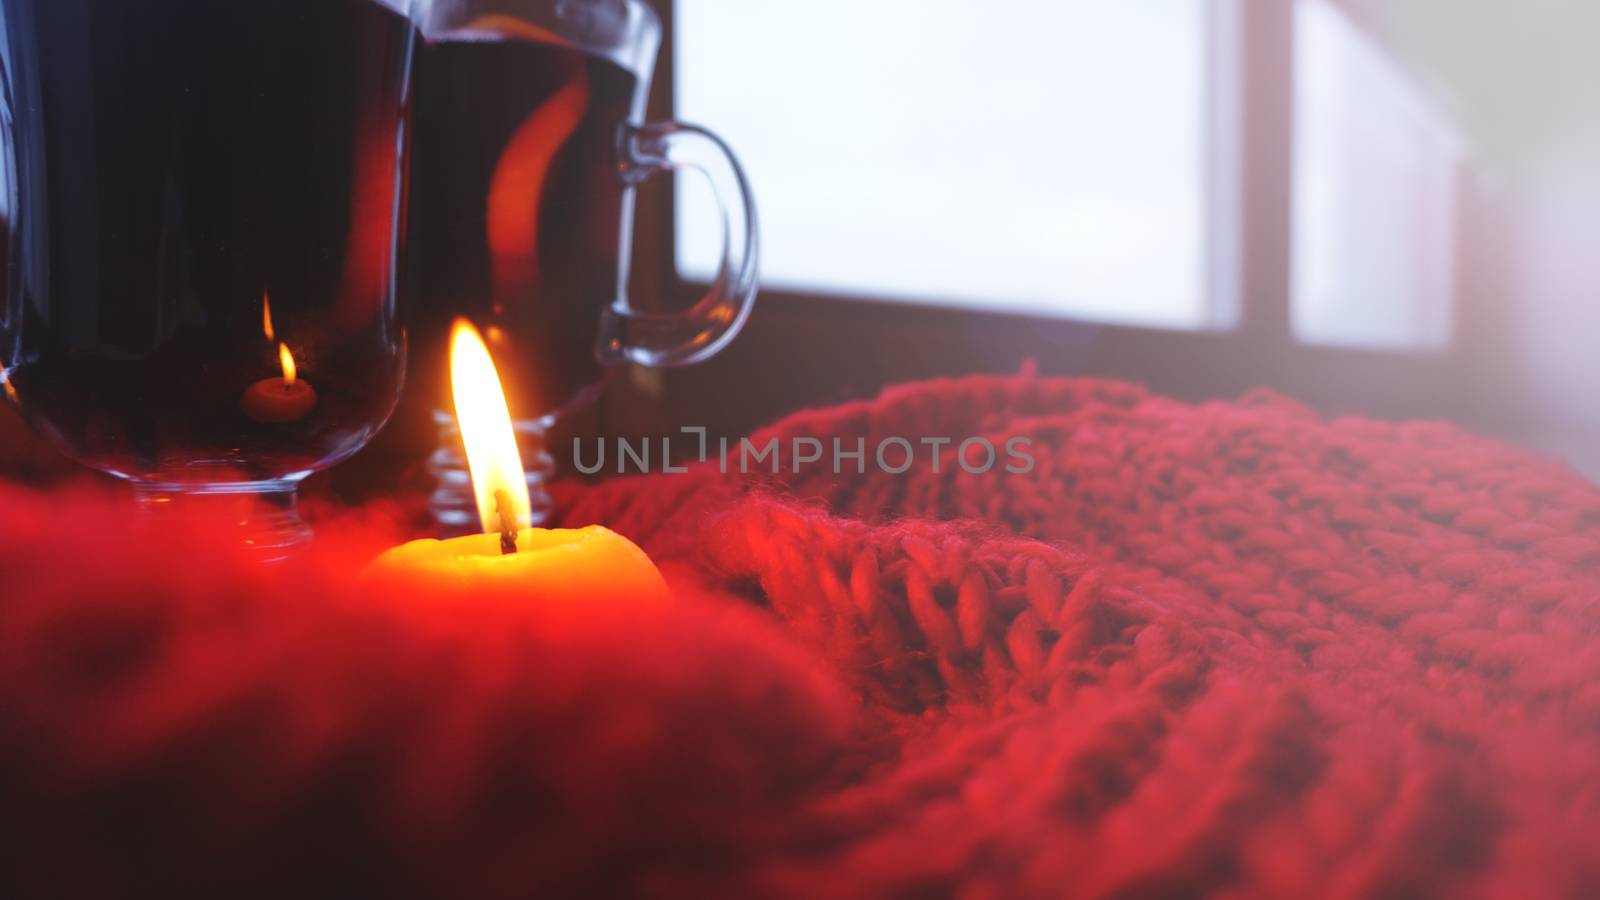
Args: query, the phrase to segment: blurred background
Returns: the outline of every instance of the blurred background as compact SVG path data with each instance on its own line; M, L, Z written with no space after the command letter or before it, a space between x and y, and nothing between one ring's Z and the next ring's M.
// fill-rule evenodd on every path
M746 333L723 355L695 369L623 372L598 407L564 424L567 431L633 438L675 434L686 424L733 437L800 408L871 396L888 384L942 375L1019 370L1125 378L1185 399L1230 398L1259 386L1280 390L1327 413L1449 420L1566 459L1593 479L1600 474L1600 163L1599 6L1588 0L929 0L651 0L668 25L650 116L704 122L726 137L747 165L759 201L765 288ZM719 252L714 206L698 178L652 182L641 193L631 294L641 305L666 309L693 301ZM417 459L435 440L425 403L415 404L366 452L366 459ZM0 425L14 443L20 428L6 411Z
M1286 392L1327 412L1446 419L1566 458L1594 478L1600 466L1600 254L1587 245L1600 233L1600 63L1589 44L1600 31L1600 7L1577 0L1144 0L871 0L657 0L670 31L653 112L714 125L743 156L762 214L765 292L748 332L726 355L696 369L625 377L591 426L610 434L670 433L689 422L734 435L798 407L866 396L894 381L976 371L1015 372L1029 359L1043 372L1125 377L1185 398L1228 397L1261 385ZM695 178L644 195L634 293L667 306L687 300L717 257L715 209Z

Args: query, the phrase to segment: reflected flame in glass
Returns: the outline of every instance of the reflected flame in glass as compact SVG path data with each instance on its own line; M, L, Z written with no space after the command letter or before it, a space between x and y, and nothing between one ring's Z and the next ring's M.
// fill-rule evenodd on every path
M20 400L14 386L10 383L8 371L8 367L3 359L0 359L0 387L3 387L4 392L13 404L20 404Z
M591 97L588 75L580 69L574 78L529 115L508 142L492 177L488 196L487 235L492 257L493 300L498 310L515 298L536 294L540 272L539 245L540 215L545 187L557 155L581 124Z
M297 369L294 358L286 344L280 343L280 350L279 354L284 376L285 386L291 386L295 384L297 379Z

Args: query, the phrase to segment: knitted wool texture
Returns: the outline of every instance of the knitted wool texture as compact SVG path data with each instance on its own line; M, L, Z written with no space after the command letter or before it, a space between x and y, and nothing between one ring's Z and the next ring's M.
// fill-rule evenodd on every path
M559 490L562 524L605 523L639 541L670 575L678 600L669 610L442 607L435 598L363 596L339 555L388 541L374 509L323 525L327 554L298 568L262 573L208 544L205 530L103 534L94 567L72 566L81 549L47 527L64 506L74 522L102 521L94 498L9 496L0 554L0 824L23 837L0 848L0 884L18 896L304 893L306 883L372 896L1516 897L1600 897L1600 492L1564 468L1444 425L1324 419L1274 395L1191 407L1120 383L989 376L907 386L869 402L796 415L752 438L868 447L867 473L815 466L754 479L709 467ZM904 475L873 471L870 448L893 436L1031 438L1032 472L969 474L947 447L936 474L926 458Z
M823 801L847 834L806 872L818 893L845 884L869 897L935 886L968 896L1600 896L1600 500L1600 492L1565 468L1443 424L1324 419L1283 397L1262 392L1235 403L1181 404L1120 382L977 376L892 389L878 400L792 416L751 440L813 438L851 450L897 436L985 436L994 446L1029 437L1033 472L971 474L946 447L939 468L836 476L828 466L784 466L770 492L706 466L685 477L636 479L563 496L566 520L612 522L661 558L686 561L707 579L772 610L796 636L841 667L900 740L893 763Z

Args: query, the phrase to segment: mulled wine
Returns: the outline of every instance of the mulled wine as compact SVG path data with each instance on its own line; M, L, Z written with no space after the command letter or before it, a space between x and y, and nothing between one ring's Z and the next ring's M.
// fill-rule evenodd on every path
M404 187L403 155L414 25L398 0L0 0L6 86L3 141L10 266L0 314L0 353L24 416L81 462L143 482L263 482L302 475L354 453L387 419L403 385L405 337L395 317L395 269ZM300 400L280 406L250 402L251 389L277 378Z
M711 357L739 332L753 305L757 266L755 219L747 181L726 145L705 129L676 122L642 122L662 22L643 0L432 0L418 19L427 46L420 52L410 207L408 294L424 357L418 361L419 401L434 408L440 443L430 465L438 480L431 506L443 534L480 525L446 391L445 330L456 315L469 317L486 337L504 382L536 512L549 505L541 482L554 468L545 433L560 417L594 399L607 373L624 364L683 365ZM706 175L724 206L725 256L720 275L697 304L682 313L658 313L635 309L627 296L634 188L653 176L688 168Z
M609 60L560 43L518 38L483 39L469 36L432 40L419 52L408 246L411 307L424 355L418 366L432 402L445 404L445 332L458 314L474 320L486 336L517 416L532 417L558 411L601 383L604 370L594 354L602 311L620 296L626 273L618 260L631 223L618 156L619 131L642 109L642 78Z

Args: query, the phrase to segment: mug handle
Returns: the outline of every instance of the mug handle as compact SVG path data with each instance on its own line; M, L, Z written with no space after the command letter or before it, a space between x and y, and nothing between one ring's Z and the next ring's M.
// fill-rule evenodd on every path
M631 363L655 367L685 366L706 360L726 347L740 333L752 310L757 290L759 246L756 212L747 177L728 146L716 135L700 127L673 121L621 127L618 141L619 175L630 190L661 173L695 169L710 181L717 198L723 230L723 252L719 273L704 296L689 310L668 315L631 310L621 290L618 298L604 313L596 353L605 365Z

